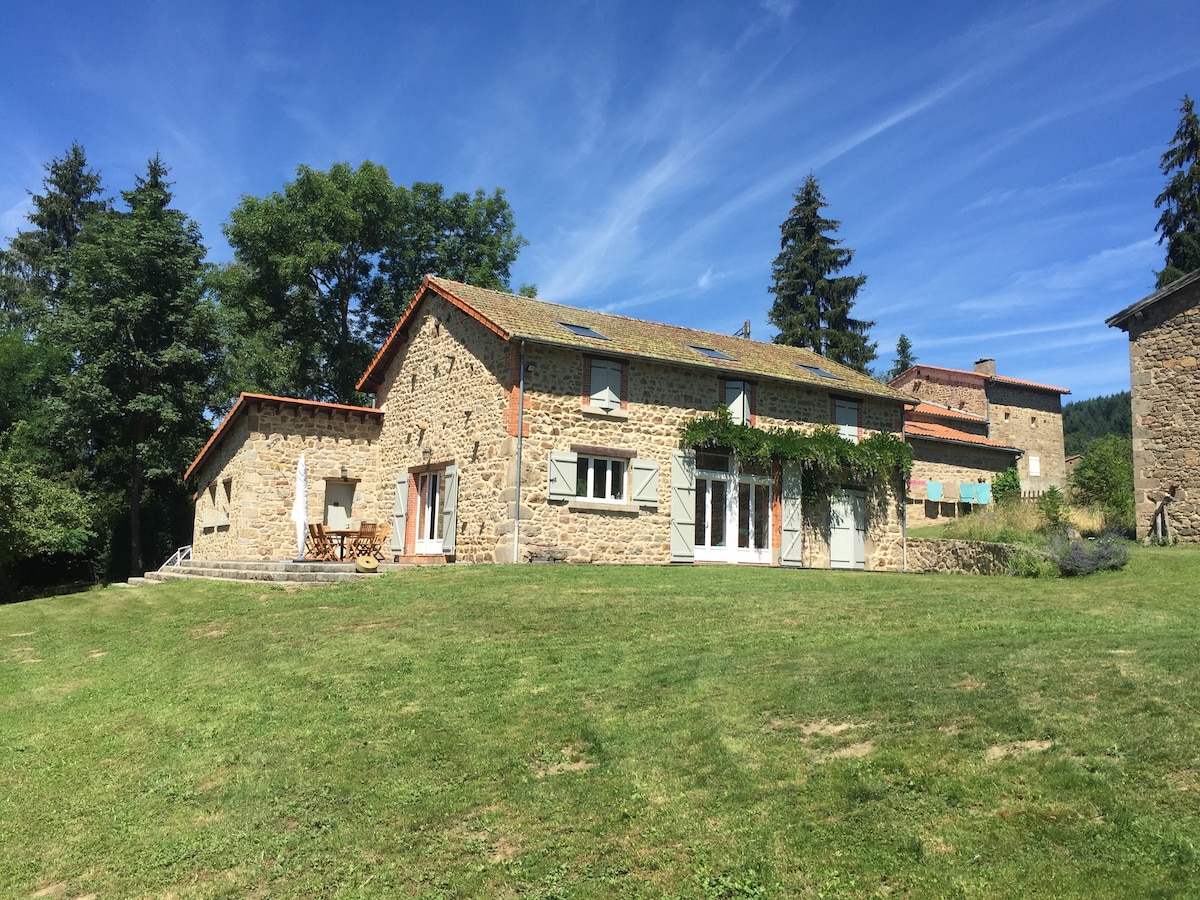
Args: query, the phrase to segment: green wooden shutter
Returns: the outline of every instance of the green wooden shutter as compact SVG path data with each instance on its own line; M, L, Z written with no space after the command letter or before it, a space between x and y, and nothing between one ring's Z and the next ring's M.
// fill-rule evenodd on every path
M409 489L409 476L406 472L396 476L396 483L391 540L391 548L393 553L398 554L403 553L406 530L407 510L407 504Z
M444 474L444 492L442 514L442 546L444 554L450 555L455 553L456 543L457 516L458 468L454 464L446 467Z
M801 499L802 481L802 469L799 463L792 461L783 463L782 476L782 530L779 562L784 566L799 566L803 565L802 550L802 503Z
M670 544L672 562L689 563L694 561L696 480L694 453L675 449L671 453L671 499Z
M657 506L659 501L658 484L659 471L660 467L658 461L634 458L630 463L632 487L631 496L632 502L643 505Z
M570 499L576 497L577 454L573 452L559 451L552 451L549 455L549 480L547 497L552 500Z

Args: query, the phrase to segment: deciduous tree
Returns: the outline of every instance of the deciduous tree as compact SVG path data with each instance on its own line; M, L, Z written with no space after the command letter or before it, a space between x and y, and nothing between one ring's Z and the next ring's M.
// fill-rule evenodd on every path
M869 341L867 333L875 322L856 319L851 314L858 291L866 281L866 275L835 275L851 264L855 251L842 247L836 236L840 222L822 217L821 212L827 205L814 175L810 174L794 196L795 204L781 228L781 249L772 266L773 281L770 290L776 297L767 317L779 330L775 342L808 348L865 373L876 356L876 344Z
M1169 177L1165 188L1155 201L1155 207L1163 210L1155 229L1160 233L1158 242L1167 244L1165 266L1157 275L1157 285L1162 287L1200 268L1200 123L1191 98L1185 94L1180 110L1182 116L1175 135L1168 149L1161 157L1161 170Z
M245 197L224 229L237 261L213 273L208 281L218 295L227 326L241 337L229 360L233 368L228 393L249 390L349 403L362 401L353 386L428 272L488 287L507 287L510 267L525 240L513 232L513 215L502 192L444 195L441 185L418 183L410 189L394 186L384 167L365 161L356 170L341 162L324 173L302 165L295 181L265 198Z

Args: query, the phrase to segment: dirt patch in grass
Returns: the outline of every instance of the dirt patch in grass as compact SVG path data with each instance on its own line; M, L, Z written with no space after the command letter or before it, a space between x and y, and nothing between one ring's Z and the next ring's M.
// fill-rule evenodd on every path
M571 772L586 771L597 767L597 763L585 757L590 745L573 744L562 747L558 752L543 748L534 752L531 767L538 778L550 777Z
M864 741L847 746L831 752L823 757L828 759L849 758L862 758L867 756L874 751L875 745L873 741Z
M192 637L197 639L204 638L225 636L228 632L228 628L220 626L215 623L211 623L208 625L195 628L188 630Z
M1200 774L1194 769L1189 767L1171 772L1168 776L1168 782L1179 791L1188 792L1200 792Z
M1028 740L999 745L994 745L988 748L984 757L989 761L996 761L1012 755L1020 755L1032 752L1043 752L1049 749L1053 745L1053 741L1047 740Z

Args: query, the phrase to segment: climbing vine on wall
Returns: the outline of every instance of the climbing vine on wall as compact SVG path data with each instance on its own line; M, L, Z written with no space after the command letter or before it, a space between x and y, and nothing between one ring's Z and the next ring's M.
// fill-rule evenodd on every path
M688 420L681 430L680 446L686 449L717 449L730 450L741 459L768 465L775 459L798 462L804 471L803 490L806 499L829 496L847 483L866 485L889 481L894 478L908 479L912 469L911 447L891 433L877 432L856 443L843 438L831 427L820 427L808 434L791 428L762 429L734 423L727 408L721 407L716 412Z

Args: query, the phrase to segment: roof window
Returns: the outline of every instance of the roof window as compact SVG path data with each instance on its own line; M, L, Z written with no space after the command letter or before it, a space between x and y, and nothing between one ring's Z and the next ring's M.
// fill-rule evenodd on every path
M709 358L723 360L736 361L734 358L713 348L691 345L686 345L691 349Z
M798 367L812 374L825 378L835 380L843 380L841 377L817 366L795 363Z
M589 327L583 325L559 321L558 324L565 328L569 331L578 336L585 337L607 341L611 339Z

